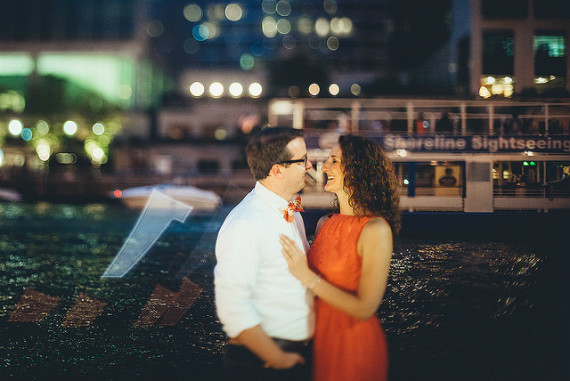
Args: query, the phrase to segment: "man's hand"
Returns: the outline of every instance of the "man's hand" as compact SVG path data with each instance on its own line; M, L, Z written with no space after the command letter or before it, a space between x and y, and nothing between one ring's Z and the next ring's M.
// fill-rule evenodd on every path
M299 364L305 364L305 360L300 354L293 352L284 352L265 332L259 324L254 327L244 330L236 338L238 342L244 345L252 352L265 362L264 366L268 368L281 369L287 369Z
M293 352L282 352L280 358L276 361L270 361L266 362L264 366L268 368L279 369L288 369L293 367L298 364L305 365L305 360L300 354Z

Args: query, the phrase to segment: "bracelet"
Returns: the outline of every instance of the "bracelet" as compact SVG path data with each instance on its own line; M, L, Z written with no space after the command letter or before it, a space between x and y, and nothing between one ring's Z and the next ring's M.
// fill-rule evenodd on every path
M321 280L322 279L319 275L315 275L315 276L312 281L307 287L308 289L313 290Z

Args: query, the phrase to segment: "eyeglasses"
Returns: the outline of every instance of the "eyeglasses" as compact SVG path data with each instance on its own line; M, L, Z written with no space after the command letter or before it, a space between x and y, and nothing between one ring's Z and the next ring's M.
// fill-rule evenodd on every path
M308 160L308 156L305 155L303 158L299 159L289 160L285 160L278 163L276 164L287 164L300 163L304 163L305 167L307 164Z

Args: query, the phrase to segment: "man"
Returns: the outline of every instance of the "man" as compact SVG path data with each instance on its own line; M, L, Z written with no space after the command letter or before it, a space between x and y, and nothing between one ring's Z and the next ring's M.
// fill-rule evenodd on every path
M291 275L281 252L279 234L285 234L292 238L307 251L308 247L302 217L288 202L305 186L305 173L312 165L307 159L307 150L300 130L288 128L266 128L251 138L246 148L248 165L256 181L255 187L230 213L220 229L216 244L215 290L217 313L225 331L230 339L226 352L225 365L228 378L248 380L310 380L311 339L314 327L313 295L297 280Z

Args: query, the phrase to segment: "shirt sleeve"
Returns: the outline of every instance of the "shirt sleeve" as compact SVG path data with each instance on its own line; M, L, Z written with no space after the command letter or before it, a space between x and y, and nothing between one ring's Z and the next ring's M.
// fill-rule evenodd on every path
M224 330L229 337L236 337L244 330L255 326L261 323L261 319L254 307L252 301L260 260L260 253L258 240L255 236L255 232L249 221L237 220L220 230L216 243L216 252L217 264L214 270L214 277L216 307L217 313Z

